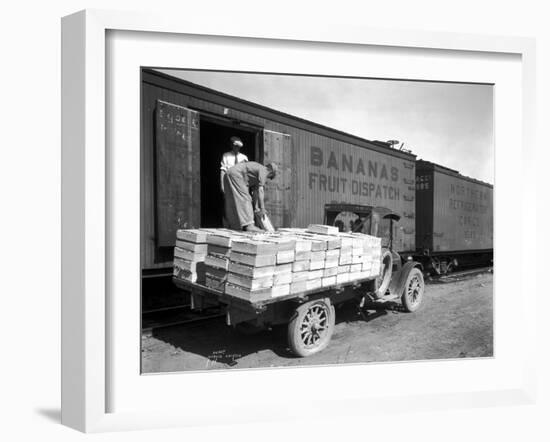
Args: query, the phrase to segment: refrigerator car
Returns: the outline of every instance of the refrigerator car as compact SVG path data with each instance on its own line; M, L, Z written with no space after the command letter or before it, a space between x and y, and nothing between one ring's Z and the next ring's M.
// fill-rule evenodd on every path
M462 175L457 171L428 161L418 160L416 164L416 201L415 205L416 243L417 252L413 257L422 263L426 271L436 274L445 274L457 268L475 265L491 265L493 256L493 185Z

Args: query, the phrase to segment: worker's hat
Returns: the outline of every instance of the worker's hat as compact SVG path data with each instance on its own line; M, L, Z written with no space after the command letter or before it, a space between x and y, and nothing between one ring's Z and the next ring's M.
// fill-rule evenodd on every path
M279 168L277 164L273 162L269 163L267 163L266 166L268 168L276 175L278 174Z
M230 139L230 141L232 145L236 145L240 147L243 147L243 143L241 139L240 138L236 136L232 136Z

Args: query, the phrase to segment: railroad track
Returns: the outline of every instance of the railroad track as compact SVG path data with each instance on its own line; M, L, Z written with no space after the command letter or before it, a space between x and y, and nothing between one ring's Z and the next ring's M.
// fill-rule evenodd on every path
M150 334L155 329L170 327L179 325L194 324L202 323L206 321L210 321L226 316L217 308L211 308L201 312L191 311L188 305L180 305L182 306L167 307L159 309L149 310L142 313L142 334Z
M494 271L492 266L485 266L487 267L474 268L456 272L453 272L449 274L427 278L427 283L449 283L464 279L481 274L490 272Z

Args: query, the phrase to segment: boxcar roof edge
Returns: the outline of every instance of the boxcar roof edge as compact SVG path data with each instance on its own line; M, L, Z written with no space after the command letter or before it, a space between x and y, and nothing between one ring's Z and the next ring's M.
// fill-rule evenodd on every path
M415 154L382 146L383 142L369 140L305 119L289 114L225 93L156 71L150 68L142 68L142 81L146 83L167 89L226 107L232 107L240 111L261 117L304 130L378 152L412 161L416 159Z
M421 171L422 169L429 170L433 170L441 173L468 181L478 184L493 188L493 184L489 183L470 177L463 175L459 172L453 169L425 160L420 159L416 161L416 170Z

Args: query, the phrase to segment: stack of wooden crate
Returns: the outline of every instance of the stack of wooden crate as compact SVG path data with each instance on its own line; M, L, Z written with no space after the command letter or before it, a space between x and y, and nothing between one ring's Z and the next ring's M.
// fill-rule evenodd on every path
M183 230L177 230L176 245L174 251L174 260L173 273L175 277L186 281L199 283L204 282L205 276L205 259L207 255L207 244L208 232L200 229L193 229Z
M306 229L280 229L273 233L250 234L223 229L178 230L178 243L175 250L174 275L189 282L202 283L208 287L226 294L251 301L261 300L330 287L354 281L376 277L380 271L381 243L379 238L357 233L339 233L335 226L311 225Z

